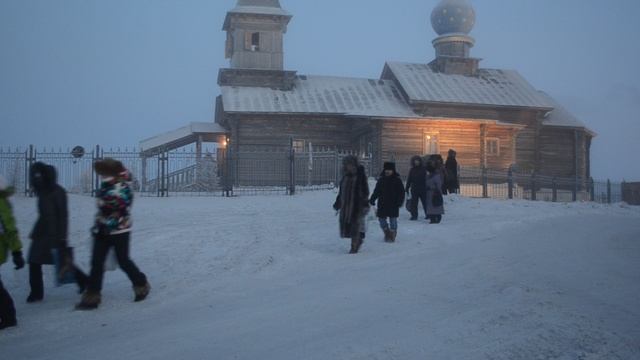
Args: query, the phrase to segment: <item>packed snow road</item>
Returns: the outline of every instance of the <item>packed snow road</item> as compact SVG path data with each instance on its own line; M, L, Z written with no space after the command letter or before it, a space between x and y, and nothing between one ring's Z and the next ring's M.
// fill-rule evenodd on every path
M54 288L48 279L44 303L27 306L28 278L26 271L14 272L10 266L2 266L2 280L17 302L19 327L0 333L0 352L14 359L419 359L640 359L640 209L620 205L562 204L447 198L447 212L441 225L411 222L402 214L397 244L385 244L373 219L360 255L346 255L350 243L337 237L337 220L331 208L334 192L319 192L287 197L137 199L134 212L133 258L150 279L153 289L148 301L134 304L130 284L122 272L107 273L101 308L93 313L71 311L79 298L73 287ZM88 271L90 244L88 233L94 205L91 199L71 196L72 238L80 267ZM24 240L35 217L35 201L16 197L14 204Z

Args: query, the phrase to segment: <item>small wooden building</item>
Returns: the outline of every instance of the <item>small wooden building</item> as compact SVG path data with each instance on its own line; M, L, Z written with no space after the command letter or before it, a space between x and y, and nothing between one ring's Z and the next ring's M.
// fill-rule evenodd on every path
M409 63L389 62L384 65L380 78L370 79L303 75L284 69L283 38L292 15L281 8L279 0L239 0L237 6L227 14L223 30L227 32L226 54L232 67L220 70L218 82L222 90L216 104L216 122L228 130L232 151L287 149L293 137L295 147L304 152L310 142L316 148L352 151L373 157L374 172L381 168L384 161L394 160L403 174L408 171L409 160L413 155L439 153L446 157L448 149L456 149L461 166L506 169L514 165L521 170L549 176L588 178L590 174L590 148L594 133L547 94L537 90L515 71L479 68L480 60L469 56L475 41L469 35L475 23L475 10L466 0L443 0L432 12L432 24L438 36L433 42L436 52L435 59L429 63Z

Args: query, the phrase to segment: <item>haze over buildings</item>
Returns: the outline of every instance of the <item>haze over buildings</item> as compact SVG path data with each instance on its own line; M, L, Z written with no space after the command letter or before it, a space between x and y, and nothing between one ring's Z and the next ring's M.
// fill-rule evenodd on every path
M0 79L0 120L2 124L0 144L13 145L35 144L56 146L104 144L125 145L136 144L141 139L192 121L212 121L214 100L219 91L216 81L217 69L228 66L224 53L225 34L221 31L224 14L236 1L89 1L69 0L65 2L5 0L0 3ZM537 88L543 89L559 100L599 135L592 146L593 177L640 178L640 167L628 159L639 152L640 72L636 64L640 51L636 38L640 31L636 18L640 5L634 0L600 1L541 1L527 0L512 2L491 0L474 3L479 17L473 34L477 41L473 56L483 58L483 67L516 69ZM285 66L305 74L352 76L378 78L384 61L428 62L434 55L430 42L435 36L429 25L429 16L437 0L409 0L393 2L354 0L347 2L332 0L320 2L283 0L282 4L294 15L286 40Z

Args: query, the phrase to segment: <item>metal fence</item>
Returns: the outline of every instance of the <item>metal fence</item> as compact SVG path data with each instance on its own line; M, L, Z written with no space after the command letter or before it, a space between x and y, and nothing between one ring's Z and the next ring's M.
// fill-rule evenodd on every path
M7 178L20 194L31 195L27 169L35 162L40 161L55 166L58 172L58 182L71 193L92 196L99 187L99 179L93 169L93 164L97 159L112 158L120 160L132 172L134 190L143 196L229 196L267 194L287 194L335 187L340 181L343 157L355 153L336 151L317 151L295 152L293 146L289 148L275 148L269 151L261 150L233 152L215 147L199 150L188 148L165 152L152 157L145 157L135 149L107 149L97 146L89 151L73 149L40 149L31 146L21 149L0 148L0 174ZM518 199L565 202L578 201L592 201L602 203L612 203L624 201L623 192L624 183L575 178L556 178L508 171L463 167L459 171L460 191L463 196L505 199ZM370 176L374 176L372 158L359 156L361 161Z
M622 191L623 183L607 181L596 181L590 179L541 176L533 173L521 173L511 170L496 170L464 167L459 170L460 192L463 196L503 199L520 199L538 201L563 202L588 201L603 203L614 203L623 201Z

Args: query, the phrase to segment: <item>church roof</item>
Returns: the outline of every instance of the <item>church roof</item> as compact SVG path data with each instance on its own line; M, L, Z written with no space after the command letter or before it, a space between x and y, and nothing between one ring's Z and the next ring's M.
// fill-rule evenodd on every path
M551 111L543 121L543 125L546 126L562 127L586 129L590 131L583 122L576 117L567 109L557 101L549 95L544 92L540 91L541 96L545 97L549 102L553 104L553 111Z
M243 87L225 86L221 87L224 110L228 112L293 114L294 113L317 114L330 114L351 116L405 118L416 116L392 81L355 78L320 76L297 76L293 90L284 91L261 87Z
M387 62L385 72L390 71L397 80L407 95L411 103L418 103L422 102L431 103L490 106L544 109L551 110L554 105L543 96L517 72L512 70L484 69L478 69L478 76L469 76L439 73L432 70L428 64L420 64L396 62Z

